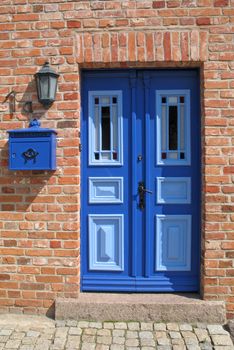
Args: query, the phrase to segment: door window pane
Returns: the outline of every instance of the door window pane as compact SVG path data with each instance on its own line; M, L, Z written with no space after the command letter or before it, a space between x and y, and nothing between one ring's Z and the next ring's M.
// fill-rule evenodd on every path
M169 150L177 150L177 143L178 131L177 112L177 106L169 106Z
M166 122L166 105L162 105L162 128L161 132L162 142L162 151L165 151L167 149L166 142L166 133L167 135L166 127L167 123Z
M113 149L115 152L116 153L118 146L118 119L117 110L117 106L116 104L112 106L112 124L113 140Z
M110 97L108 96L104 96L102 97L101 98L101 102L104 106L104 103L106 105L110 104Z
M178 157L178 152L169 152L168 154L168 158L171 159L177 159Z
M169 104L177 104L177 100L178 100L176 96L171 96L167 99L169 100Z
M95 151L99 151L100 146L99 137L99 130L100 132L99 127L99 107L95 105L94 120L95 136Z
M110 160L111 158L111 153L109 152L102 152L101 155L102 159L105 160Z
M185 146L185 141L184 143L185 137L185 133L184 112L184 105L181 105L180 108L180 149L183 150L184 150Z
M122 163L122 114L121 107L122 109L121 91L115 91L113 94L100 92L100 96L95 92L90 92L89 123L89 147L90 151L89 158L89 164L99 165L112 164L117 165Z
M111 149L110 138L110 107L102 107L101 117L102 117L101 127L102 139L102 150L109 150Z
M158 135L157 138L161 142L156 146L158 147L157 156L160 164L187 164L190 160L190 141L189 139L190 135L189 124L190 126L189 113L189 91L185 90L178 92L175 89L175 95L170 89L168 93L165 91L157 91L157 103L156 107L157 115L157 131Z

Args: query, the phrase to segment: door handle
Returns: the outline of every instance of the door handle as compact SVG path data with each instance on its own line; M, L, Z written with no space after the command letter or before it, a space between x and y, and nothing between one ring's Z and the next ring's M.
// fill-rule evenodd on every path
M145 208L145 193L147 193L152 194L153 192L152 191L145 188L144 183L145 182L139 182L138 185L139 201L139 207L141 210Z

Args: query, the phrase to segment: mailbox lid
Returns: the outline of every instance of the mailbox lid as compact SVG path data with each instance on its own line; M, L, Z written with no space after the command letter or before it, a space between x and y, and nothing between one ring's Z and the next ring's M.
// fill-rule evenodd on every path
M29 138L48 137L52 137L52 136L57 134L57 133L54 129L44 128L34 127L30 127L28 128L20 129L8 130L10 140L12 138Z
M56 142L55 138L43 138L17 138L10 141L9 146L10 155L9 160L9 170L56 170L56 159L55 155L56 149Z

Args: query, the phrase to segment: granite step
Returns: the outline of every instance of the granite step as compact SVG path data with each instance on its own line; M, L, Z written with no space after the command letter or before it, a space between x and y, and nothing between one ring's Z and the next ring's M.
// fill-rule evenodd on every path
M62 320L71 319L75 320L112 321L142 321L192 323L199 322L222 324L226 323L226 316L225 303L222 301L207 301L201 300L197 294L132 294L110 293L81 293L77 299L66 299L58 298L55 303L55 316L56 320Z

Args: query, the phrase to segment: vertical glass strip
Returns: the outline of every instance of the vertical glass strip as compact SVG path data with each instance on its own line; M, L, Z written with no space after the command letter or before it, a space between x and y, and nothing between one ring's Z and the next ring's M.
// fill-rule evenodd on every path
M180 120L180 105L178 102L177 109L177 128L178 132L177 135L178 133L177 138L177 145L178 155L180 152L180 144L181 136L180 131L181 133Z
M112 128L113 136L112 134L113 146L113 151L116 152L117 152L118 146L118 126L117 109L117 105L112 105Z
M177 106L169 106L169 150L177 150L178 148L178 139L177 141L178 133L178 125L177 110Z
M110 104L110 150L111 150L110 154L112 161L113 159L113 119L112 121L113 117L112 104ZM111 101L111 98L110 99Z
M184 105L181 104L180 107L180 148L181 150L185 150L185 128L184 111Z
M102 137L102 150L111 150L110 137L110 130L111 132L110 125L110 107L108 106L102 106L101 109L101 119Z
M95 105L94 118L94 122L95 136L94 136L95 138L94 143L95 151L99 151L100 150L99 145L100 147L99 136L99 109L98 105Z
M166 105L162 105L162 116L161 131L162 145L161 143L162 151L166 151L166 137L167 131L166 114Z

